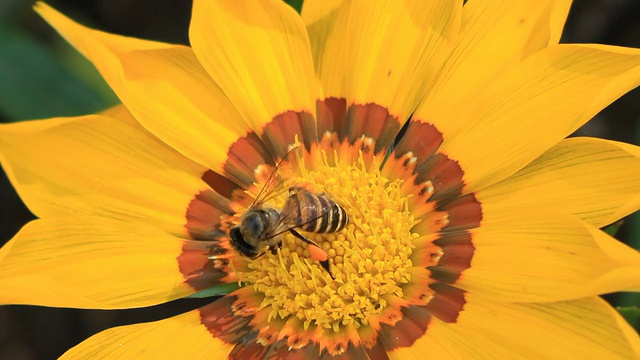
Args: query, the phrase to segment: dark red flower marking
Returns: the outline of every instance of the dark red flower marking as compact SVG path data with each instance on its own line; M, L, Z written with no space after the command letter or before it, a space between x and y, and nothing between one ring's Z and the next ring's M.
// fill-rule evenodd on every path
M272 165L275 164L275 157L273 151L254 133L252 132L241 138L231 145L227 155L227 159L223 166L224 170L222 176L234 182L239 188L244 189L250 188L255 180L254 171L261 165L268 164Z
M177 259L180 270L184 277L186 283L194 289L198 291L219 285L237 281L237 277L229 269L230 255L228 248L220 245L220 243L213 241L187 241L183 246L183 250L181 254Z
M316 106L317 116L317 122L318 134L321 136L327 133L339 133L338 130L343 128L343 124L346 119L346 115L347 107L345 99L332 98L328 98L317 102Z
M482 208L480 202L476 199L475 194L471 193L459 197L441 205L435 211L444 212L448 215L448 223L442 227L441 231L451 231L466 230L476 228L479 226L482 219Z
M443 253L436 265L427 267L431 272L431 278L438 281L449 284L454 284L458 279L464 270L468 269L471 265L471 260L475 251L471 235L465 231L460 231L456 232L443 232L440 238L432 242L441 248Z
M201 322L210 333L215 337L229 344L235 344L242 343L251 337L250 333L254 332L254 328L250 323L256 311L260 304L261 299L249 288L245 287L238 290L199 309Z
M455 323L466 302L464 295L464 291L455 287L442 283L434 283L429 286L434 292L434 296L425 307L426 311L435 317L447 323Z
M262 138L270 152L278 159L282 158L288 151L288 146L295 143L295 137L297 136L306 149L309 149L312 143L316 143L318 140L316 123L313 115L307 112L288 111L277 116L270 122L265 125Z
M387 149L392 143L401 127L401 123L397 117L390 114L387 109L379 105L371 103L367 104L350 104L347 108L345 99L328 98L317 103L318 129L321 136L328 132L338 134L340 141L347 140L351 145L362 137L375 139L375 146L374 153L377 154Z
M425 307L409 305L401 307L400 312L402 316L392 326L385 323L380 323L380 329L378 332L379 340L387 351L401 347L410 347L416 340L424 335L431 320L431 315Z

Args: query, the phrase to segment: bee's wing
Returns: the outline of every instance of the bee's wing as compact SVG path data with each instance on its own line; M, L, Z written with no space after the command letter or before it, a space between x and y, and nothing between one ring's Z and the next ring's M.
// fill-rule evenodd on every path
M287 190L285 184L286 180L283 174L284 169L292 166L291 161L293 159L293 155L301 149L298 145L289 150L277 164L269 175L265 183L256 196L251 208L259 207L269 200L281 194Z
M309 202L300 203L300 206L296 208L284 209L279 220L278 224L275 228L274 237L290 230L300 228L308 224L315 222L326 215L331 211L331 207L318 207L316 203L311 201ZM298 193L303 192L310 193L310 191L300 187L294 187L289 190L293 193ZM314 213L317 215L306 219L299 218L299 214L306 214Z

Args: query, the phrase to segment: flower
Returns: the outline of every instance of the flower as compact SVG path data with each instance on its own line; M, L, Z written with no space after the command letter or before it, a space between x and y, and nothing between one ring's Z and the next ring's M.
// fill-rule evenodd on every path
M251 358L311 357L379 358L567 357L630 358L640 356L640 338L598 294L640 288L640 255L598 229L639 209L640 149L632 145L591 138L563 139L605 106L640 83L640 50L598 45L557 44L570 5L569 1L470 1L463 8L460 1L307 1L301 17L279 0L195 1L188 47L122 37L87 29L40 2L35 9L96 66L124 104L99 114L0 126L0 160L20 195L37 217L0 250L1 303L104 309L142 307L169 301L225 284L241 284L237 290L199 309L160 321L114 328L97 334L67 352L63 358ZM272 250L253 260L238 253L229 237L267 183L303 189L341 205L350 221L337 232L302 231L318 248L286 232L271 240ZM289 193L273 191L263 206L281 209ZM331 274L316 260L328 257Z

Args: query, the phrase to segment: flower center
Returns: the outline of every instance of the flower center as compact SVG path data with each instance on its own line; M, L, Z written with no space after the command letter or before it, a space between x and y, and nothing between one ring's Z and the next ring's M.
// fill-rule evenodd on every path
M265 296L260 308L271 309L269 319L297 317L303 322L305 330L310 326L330 327L337 333L342 325L366 326L369 317L382 311L387 305L388 295L403 297L403 285L410 282L409 268L413 265L410 259L414 240L418 235L410 231L417 222L408 210L407 197L400 191L402 180L389 181L379 173L379 160L367 165L361 154L357 162L346 164L335 159L330 166L325 153L318 155L322 160L310 165L300 164L300 173L291 180L293 184L305 184L318 194L323 194L342 206L350 218L346 228L331 234L300 233L315 242L326 251L335 281L308 253L307 244L290 234L282 235L282 248L275 254L268 253L250 262L251 271L239 275L242 281ZM289 194L285 194L274 203L281 204Z

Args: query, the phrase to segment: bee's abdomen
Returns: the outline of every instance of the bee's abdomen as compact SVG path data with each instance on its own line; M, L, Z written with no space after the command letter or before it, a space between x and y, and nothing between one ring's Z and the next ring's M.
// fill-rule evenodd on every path
M295 214L295 223L300 226L301 231L317 233L332 233L342 230L348 222L348 216L343 208L331 199L321 195L317 195L305 190L301 190L294 193L287 199L283 211L293 211Z

